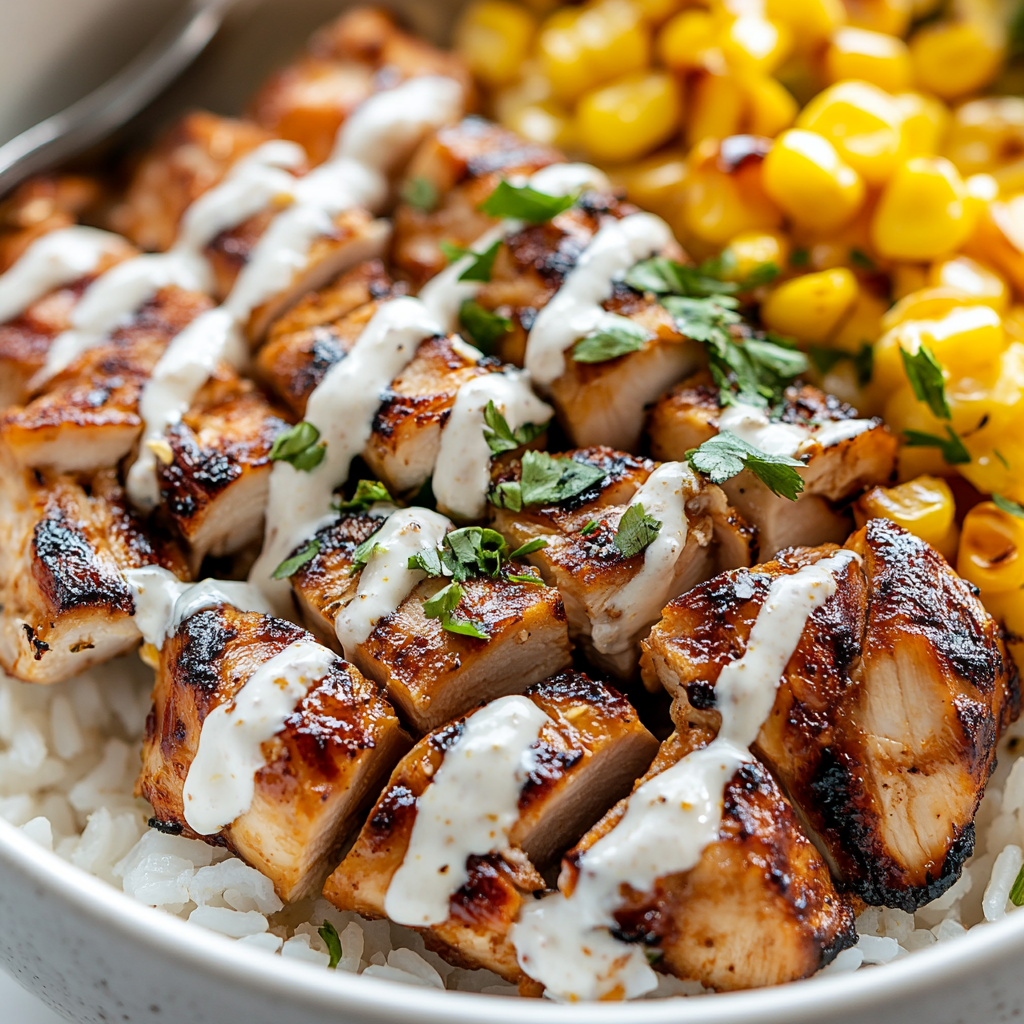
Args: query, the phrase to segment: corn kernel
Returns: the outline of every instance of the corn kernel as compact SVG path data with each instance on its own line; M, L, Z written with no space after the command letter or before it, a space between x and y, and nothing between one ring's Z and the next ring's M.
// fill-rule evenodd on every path
M916 157L902 164L884 189L873 217L871 226L874 245L880 254L893 259L916 260L932 260L957 250L971 233L976 219L966 203L967 192L960 175L949 161L940 157Z
M811 49L828 37L846 21L846 13L841 0L766 0L764 11L766 17L775 22L787 24L792 31L797 46L803 50Z
M671 18L662 29L657 40L657 52L662 62L671 69L681 71L708 66L713 54L718 52L719 29L715 19L710 13L702 9L687 9Z
M656 24L660 24L678 11L684 4L686 0L632 0L633 4L647 21Z
M520 135L536 143L553 146L564 149L573 148L574 137L572 120L566 111L553 101L542 102L543 103L526 104L517 108L507 116L501 118L502 123Z
M909 46L915 82L918 88L946 99L953 99L978 90L990 82L998 72L1004 56L1002 41L988 26L980 21L944 22L923 26L911 38Z
M773 22L754 14L744 14L732 21L721 34L720 45L727 61L733 67L760 71L766 74L773 72L791 52L793 45L792 32L786 24Z
M647 210L665 216L664 210L673 208L680 201L688 175L688 166L684 155L677 152L665 152L638 162L618 168L612 176L613 182L626 190L628 200Z
M480 0L468 7L461 18L455 31L455 46L476 76L488 86L497 87L507 84L517 77L527 56L537 24L531 14L520 5L503 0Z
M782 283L768 295L761 307L762 321L772 330L806 343L820 343L826 340L850 310L858 294L857 282L852 272L843 267L800 276Z
M1024 520L1003 511L991 502L982 502L970 510L964 519L956 569L960 575L976 585L984 593L1002 593L1024 587Z
M823 229L838 227L852 218L863 203L865 192L864 183L856 171L845 163L828 140L813 132L793 129L780 136L765 160L764 183L767 193L795 222Z
M892 175L902 157L902 116L893 98L876 86L863 81L845 81L830 87L811 100L796 119L797 127L817 132L833 143L843 160L856 170L870 186L882 184Z
M928 284L933 287L954 289L978 297L1000 313L1004 313L1008 308L1010 300L1010 291L1006 280L996 272L968 256L961 255L933 263L928 273Z
M789 244L785 235L778 231L745 231L730 240L727 249L735 261L733 277L738 280L746 279L757 267L769 264L781 269L787 265L789 254Z
M918 156L939 154L948 131L951 117L947 107L934 97L911 91L900 93L893 97L902 118L903 155L907 158Z
M903 36L910 23L912 12L909 0L846 0L845 4L848 14L850 25L893 36Z
M959 533L955 519L955 503L952 491L946 481L933 476L921 476L891 488L875 487L861 498L855 506L855 516L858 527L871 518L884 518L893 521L935 548L948 560L955 558Z
M900 300L913 293L926 288L928 271L925 265L917 263L899 263L894 264L890 272L891 290L894 299Z
M1009 279L1017 290L1024 290L1024 195L1018 195L1004 201L992 202L978 219L974 233L963 249L971 255L992 264Z
M839 328L829 342L829 347L855 355L866 345L873 346L881 335L881 319L886 310L886 303L864 287L860 287L856 299L850 312L841 323Z
M735 75L746 98L746 128L753 134L768 137L774 137L793 124L798 111L797 100L776 78L755 72L739 73Z
M686 138L691 149L706 139L719 139L739 134L746 108L746 97L737 79L732 74L704 73L693 84L689 105L690 109L686 127Z
M1008 634L1007 646L1017 665L1019 671L1024 672L1024 590L1018 590L982 595L983 603L991 615L999 622L1003 624Z
M908 88L911 80L911 69L908 49L903 41L890 35L852 27L842 27L833 35L826 57L826 72L829 80L833 83L849 79L864 80L892 94Z
M965 176L982 172L990 172L1015 163L1024 155L1024 98L1013 96L993 96L970 101L959 106L952 116L945 153Z
M951 287L928 287L926 275L922 287L904 296L887 311L882 322L882 331L888 331L904 322L924 320L938 320L960 307L967 305L985 304L988 299Z
M678 128L681 111L679 88L674 78L666 73L635 73L584 95L577 108L576 129L578 142L597 159L613 161L634 160L652 150L672 136Z

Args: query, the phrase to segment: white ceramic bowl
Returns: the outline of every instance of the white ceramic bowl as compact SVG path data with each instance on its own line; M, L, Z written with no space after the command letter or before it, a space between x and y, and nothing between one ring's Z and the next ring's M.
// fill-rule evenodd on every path
M260 953L138 903L33 843L25 834L0 819L0 962L26 987L76 1024L123 1022L158 1024L372 1024L523 1024L617 1024L627 1019L636 1024L922 1024L992 1024L1024 1018L1024 912L974 931L965 938L933 946L890 965L759 991L637 1003L563 1006L550 1003L427 990L343 973ZM172 0L3 0L0 4L0 141L93 86L115 67L175 5ZM265 0L242 11L191 75L142 123L151 127L185 105L202 104L235 113L285 43L295 45L342 6L340 0ZM432 37L442 33L458 0L405 0L403 13Z

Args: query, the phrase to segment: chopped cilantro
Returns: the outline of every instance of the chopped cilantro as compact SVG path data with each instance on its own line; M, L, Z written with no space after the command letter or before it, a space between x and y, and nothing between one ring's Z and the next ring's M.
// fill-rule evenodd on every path
M410 205L419 210L428 213L436 209L440 196L437 188L429 179L419 176L407 180L401 188L401 198Z
M797 470L804 465L799 461L784 455L771 455L754 447L730 431L722 431L697 448L687 451L686 458L692 469L708 476L714 483L719 484L735 476L744 469L748 469L756 476L775 494L794 500L804 487L803 481Z
M621 519L613 543L624 558L632 557L647 548L656 539L661 527L661 522L646 513L642 504L638 502L628 507Z
M393 500L385 485L381 482L362 479L358 483L352 499L338 499L334 505L335 509L342 512L363 512L377 502L389 502Z
M293 426L277 436L270 449L269 458L273 461L287 461L300 471L310 471L320 464L326 453L326 443L317 443L321 434L313 424L303 421Z
M992 502L1002 511L1007 513L1017 518L1024 519L1024 508L1018 503L998 494L992 494Z
M350 571L350 575L353 574L363 567L369 561L378 545L376 540L381 530L379 530L357 546L354 552L352 565Z
M492 311L486 309L473 299L467 299L462 302L459 312L460 325L472 341L486 354L492 354L497 343L511 330L513 325L510 319Z
M650 333L623 317L616 317L614 322L589 334L575 344L571 358L578 362L589 363L604 362L641 349L651 337Z
M490 635L468 619L456 617L454 613L464 595L463 589L459 583L452 581L422 605L426 618L440 619L442 627L447 631L487 641Z
M947 434L945 438L924 432L911 430L904 431L904 440L908 447L934 447L940 450L943 458L950 466L971 463L971 457L962 440L951 427L947 425L946 430Z
M580 462L565 456L552 456L547 453L529 450L523 454L521 480L499 484L489 495L492 504L518 511L527 506L558 504L587 490L606 476L604 471L588 463Z
M529 584L537 586L544 586L543 580L538 576L531 573L525 574L509 574L506 578L510 581L525 584Z
M531 442L546 429L547 424L526 423L512 431L503 415L497 409L492 399L484 411L485 428L484 433L492 454L496 455L513 450Z
M864 386L869 383L873 375L873 360L874 356L873 347L870 343L864 342L857 353L853 353L819 346L811 346L808 353L813 364L822 375L828 374L835 366L844 361L848 361L852 364L858 384Z
M476 257L465 270L458 276L458 281L472 281L485 283L490 281L494 262L503 240L499 239L483 252L479 254L471 249L461 247L445 241L440 242L440 247L449 263L453 263L466 256Z
M801 268L808 266L810 262L810 253L808 249L803 247L799 247L792 250L789 260L791 267Z
M313 559L318 553L320 549L320 542L316 539L312 539L298 552L278 565L272 574L272 579L279 580L290 578L304 565Z
M920 401L925 402L936 417L948 420L952 415L946 396L942 368L935 356L927 346L921 345L916 353L912 354L901 347L900 351L906 374L916 397Z
M520 558L548 547L548 542L545 538L537 537L525 543L510 553L508 557L511 559Z
M342 949L339 935L334 925L329 921L325 921L317 931L327 946L330 958L328 966L331 969L336 969L342 957Z
M599 526L597 521L591 518L579 531L581 536L589 536L598 530Z
M877 266L874 260L861 249L854 247L849 250L849 261L853 267L869 272L876 270Z
M516 219L536 224L548 221L558 214L571 207L576 202L576 196L553 196L537 191L528 185L516 186L503 179L490 195L478 208L491 217Z
M502 564L508 557L508 547L502 536L490 528L471 526L452 531L445 535L441 548L410 556L407 567L422 570L430 576L447 576L461 583L472 576L497 576Z

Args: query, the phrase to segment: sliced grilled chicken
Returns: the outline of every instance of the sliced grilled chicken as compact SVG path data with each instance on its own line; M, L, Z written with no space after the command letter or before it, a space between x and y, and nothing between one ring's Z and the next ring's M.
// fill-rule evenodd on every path
M410 888L402 879L389 900L387 895L401 867L426 888L438 887L447 903L446 918L421 929L428 944L465 967L487 967L513 982L523 979L507 934L525 898L546 885L539 872L551 866L568 846L618 798L625 794L656 753L657 745L626 699L610 688L570 670L531 687L524 694L546 717L527 740L526 759L530 769L512 777L518 766L513 755L497 779L481 774L473 795L482 810L497 819L503 809L508 813L507 829L467 857L464 865L454 863L442 873L452 880L446 885L426 859L420 869L411 861L422 854L433 830L426 815L443 814L449 798L454 812L466 797L455 788L454 767L441 771L475 719L481 723L501 705L489 705L424 737L396 768L353 847L325 885L324 895L342 910L354 910L368 917L402 916L401 890ZM433 785L436 804L428 809L420 799ZM500 793L507 788L512 806L502 809ZM418 813L426 817L416 829Z
M548 545L526 556L549 585L558 589L565 603L570 635L594 665L621 678L630 678L639 660L639 643L659 617L664 603L725 568L748 565L756 554L755 534L729 505L721 489L692 478L692 491L685 499L686 520L685 537L675 561L644 573L647 551L625 557L615 545L615 537L626 509L659 464L606 448L590 448L568 453L572 460L599 468L607 475L589 489L559 504L524 508L521 512L496 509L494 525L513 549L540 537ZM514 461L499 475L502 482L521 478L521 465ZM673 524L667 523L662 525L667 534Z
M162 289L133 315L129 323L114 330L109 339L83 353L64 370L51 378L27 405L11 407L0 419L0 442L20 465L63 472L93 472L113 465L130 452L143 427L138 404L145 383L171 338L212 304L201 294L170 286Z
M214 806L204 811L207 817L228 805L213 798L219 782L207 772L216 759L204 761L203 734L217 718L238 709L261 667L299 642L314 642L304 630L286 621L221 605L189 616L163 646L143 750L143 767L135 789L152 804L159 829L228 847L272 880L279 896L288 903L317 892L359 816L410 743L388 703L356 669L331 653L321 668L302 680L306 693L299 695L278 728L258 746L257 765L239 759L237 768L253 772L254 789L241 811L215 832L196 833L187 820L200 821L200 809L208 799ZM263 683L284 688L287 667L265 671Z
M1020 712L1019 682L996 625L971 590L933 549L889 520L873 519L845 545L860 556L839 576L836 594L811 616L781 680L773 711L760 730L755 749L783 785L844 884L866 902L911 911L942 894L955 881L974 844L974 816L993 766L999 729ZM658 680L675 699L674 716L680 727L691 721L716 729L715 685L723 666L744 653L752 625L773 579L835 552L828 546L783 551L777 561L721 575L672 602L644 645L643 671L649 681Z
M462 584L464 595L455 614L474 623L491 637L487 641L447 631L438 618L427 618L422 606L449 581L429 578L419 583L393 613L380 620L350 658L362 672L381 683L410 728L420 735L485 700L523 691L527 686L569 666L571 659L565 609L558 591L540 584L510 580L509 574L518 575L515 566L505 566L496 578L473 577ZM305 625L328 645L340 648L334 629L335 618L354 598L361 574L352 572L354 549L382 526L381 519L368 514L344 515L316 535L319 550L291 579Z
M747 470L722 485L732 504L759 532L761 556L767 558L786 547L798 544L812 545L843 541L852 529L852 520L843 507L868 487L890 480L895 467L897 440L879 420L858 421L854 409L811 386L805 385L787 389L779 423L786 427L804 428L803 437L781 438L783 453L806 456L806 468L800 471L805 487L795 503L777 496ZM704 372L680 384L656 403L648 415L647 427L653 455L663 459L679 459L717 433L724 411L709 375Z
M742 764L725 787L721 822L716 839L705 847L698 863L689 871L661 876L649 892L623 885L622 902L614 914L619 938L644 944L654 953L660 953L656 968L722 992L778 984L810 976L857 941L852 908L835 890L822 857L804 833L790 805L769 772L757 760ZM677 764L684 756L707 745L713 736L707 729L691 728L675 732L663 743L652 766L636 788ZM569 895L576 888L579 860L623 819L629 801L623 800L598 823L565 859L559 885Z
M425 75L443 75L461 82L468 98L472 91L471 77L461 59L399 29L390 15L378 8L360 7L347 12L314 34L305 55L270 78L249 106L252 119L276 136L302 144L314 166L329 157L339 127L352 111L379 89L394 86L404 79Z
M161 501L175 527L188 544L190 565L194 574L206 555L221 556L235 554L261 539L271 466L269 452L275 438L287 425L250 381L244 380L223 364L198 394L189 411L166 433L166 445L157 461Z
M56 683L133 648L141 637L134 620L134 602L121 570L157 563L186 579L185 561L175 545L156 532L144 529L130 511L113 470L105 470L82 482L65 475L47 475L13 466L8 454L3 456L0 499L0 664L13 675L28 682Z

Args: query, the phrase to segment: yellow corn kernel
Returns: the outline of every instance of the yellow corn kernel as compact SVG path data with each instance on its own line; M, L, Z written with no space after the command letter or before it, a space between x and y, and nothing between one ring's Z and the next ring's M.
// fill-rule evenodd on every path
M850 25L893 36L903 36L909 26L912 12L909 0L845 0Z
M647 210L665 216L665 211L674 208L681 201L684 187L688 176L688 166L684 155L677 152L665 152L638 162L618 168L612 176L613 182L626 190L628 200Z
M1024 305L1017 304L1010 307L1003 317L1003 325L1006 332L1007 338L1010 342L1019 342L1024 341Z
M784 282L772 290L763 303L761 309L762 320L769 329L806 343L820 343L826 340L850 310L857 296L858 291L856 277L847 268L836 268L829 270L800 276Z
M1003 624L1008 634L1007 646L1020 671L1024 671L1024 590L1009 591L982 595L983 603L991 615L999 622Z
M785 235L778 231L745 231L731 239L726 250L733 258L735 264L732 276L737 280L742 280L748 277L756 268L766 264L772 264L781 270L788 264L789 244Z
M841 0L766 0L764 11L766 17L775 22L787 24L792 31L797 46L804 51L811 49L828 37L846 21L846 12Z
M863 203L865 192L864 183L859 174L842 160L835 148L828 140L815 132L793 129L780 136L765 159L764 170L764 185L769 196L797 223L824 229L837 227L851 220Z
M793 47L792 31L785 23L774 22L754 14L744 14L730 22L720 36L720 45L726 59L734 68L756 70L769 75L786 59Z
M536 27L535 19L525 8L508 0L479 0L466 9L455 30L455 47L475 75L488 86L497 87L507 84L518 76L527 57Z
M674 14L683 6L686 0L632 0L633 4L647 21L656 24L660 24Z
M771 138L792 125L798 111L798 104L793 95L776 78L756 72L740 73L735 74L746 98L746 129L753 134Z
M573 124L569 114L554 101L548 101L519 106L500 119L502 123L520 135L534 142L564 149L573 147Z
M690 147L694 147L706 139L720 139L737 134L740 130L746 107L746 97L738 81L733 75L707 72L699 76L693 85L689 103L689 111L686 128L686 138Z
M977 505L968 512L964 519L957 561L957 570L962 577L975 584L984 593L1003 593L1024 587L1024 520L1000 509L992 502L985 501Z
M895 93L908 88L912 78L909 52L905 43L894 36L854 27L842 27L834 33L826 55L826 71L829 81L834 83L849 79L866 81L890 93Z
M968 209L966 188L954 166L946 159L939 157L917 157L903 163L886 186L873 215L871 227L873 243L878 252L888 258L908 260L933 260L957 250L970 235L976 220L972 210Z
M630 161L646 154L671 137L677 130L681 112L681 101L678 84L672 76L664 73L650 72L632 74L586 94L578 104L575 128L578 142L597 160Z
M892 175L902 156L902 116L893 98L876 86L863 81L846 81L830 86L809 102L797 118L797 127L817 132L833 143L843 160L852 167L871 185L881 185Z
M881 319L886 309L886 303L864 287L859 287L856 299L850 312L841 323L839 328L829 342L829 347L855 355L866 345L873 346L881 335Z
M998 72L1005 55L1005 49L998 34L988 25L978 20L956 22L944 21L922 27L911 38L909 48L916 86L945 99L953 99L978 90L990 82Z
M946 481L934 476L921 476L891 488L876 487L863 496L855 505L855 517L858 527L871 518L884 518L893 521L935 548L948 560L955 558L959 533L955 519L955 503L953 494Z
M719 27L715 19L709 12L702 9L687 9L672 17L661 30L657 42L657 53L662 62L671 69L681 71L708 66L713 62L713 54L721 55L718 49Z
M950 287L927 287L927 272L923 271L926 275L921 288L909 293L901 298L886 312L882 322L882 330L888 331L904 322L927 320L939 320L954 310L966 305L985 304L987 299Z
M964 176L982 172L992 172L1007 165L1016 163L1024 152L1024 98L1016 96L993 96L970 101L959 106L952 116L945 152Z
M1010 298L1010 289L1005 279L993 270L968 256L961 255L933 263L928 272L928 285L940 288L951 288L981 298L999 313L1005 313L1009 306Z
M990 203L978 219L974 233L963 249L969 254L993 265L1006 276L1018 291L1024 291L1024 193L1009 199Z
M950 124L951 116L947 107L939 99L916 92L909 91L900 93L893 97L902 118L903 155L907 157L934 155L940 152Z
M893 299L900 300L915 292L926 288L928 271L925 265L917 263L908 263L900 262L894 264L890 272L891 288Z
M690 174L685 191L683 214L685 233L710 246L721 248L741 232L776 229L781 221L781 213L765 193L762 179L763 153L769 144L767 140L741 136L724 140L706 139L689 154Z

